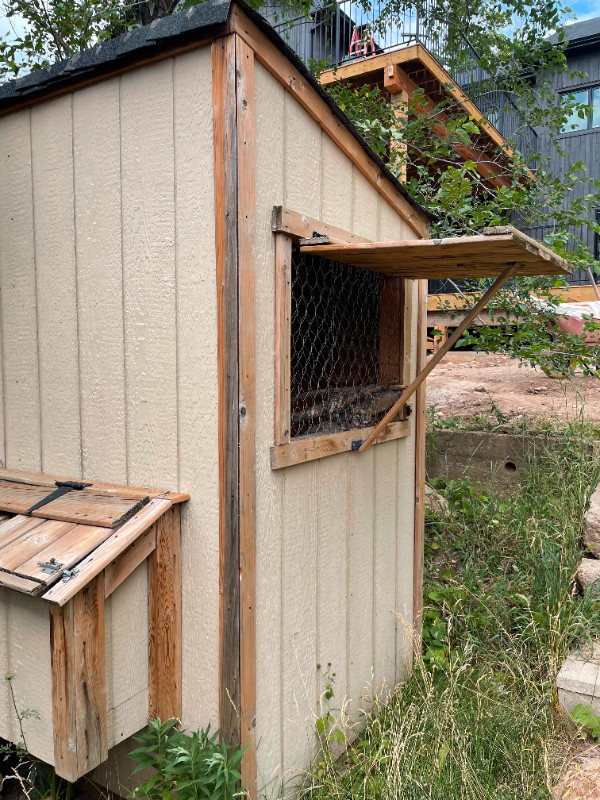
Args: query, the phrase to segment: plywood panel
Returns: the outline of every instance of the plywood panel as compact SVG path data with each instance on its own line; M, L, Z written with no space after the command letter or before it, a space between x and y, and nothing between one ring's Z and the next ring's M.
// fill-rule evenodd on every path
M396 547L397 517L396 496L398 476L397 444L393 442L378 445L375 455L375 534L374 557L374 689L379 694L388 695L395 685L396 575Z
M114 79L75 93L73 97L73 135L78 315L80 344L81 432L83 475L127 483L125 412L126 392L123 329L123 311L120 147L119 106L120 80Z
M81 449L79 393L79 366L74 214L72 125L72 95L67 95L51 102L35 106L31 112L33 195L35 214L34 244L36 257L38 347L42 434L42 472L67 472L77 477L81 475Z
M0 126L0 166L2 177L0 184L0 268L2 347L2 372L4 392L6 467L39 471L41 466L41 449L36 302L35 256L32 233L34 222L32 196L30 111L23 111L2 119Z
M216 292L214 242L211 62L210 48L204 48L176 58L174 69L175 159L176 180L177 372L179 449L179 488L190 493L191 499L182 509L183 621L183 693L184 725L196 727L218 717L218 642L217 637L219 608L218 585L218 461ZM203 653L203 668L197 669L198 651Z
M285 471L282 526L283 549L282 568L282 667L283 701L282 737L283 741L283 765L288 779L299 776L296 771L303 768L310 762L315 746L314 736L317 706L316 698L317 694L316 668L317 662L317 608L316 604L317 584L316 465L308 462Z
M285 172L285 180L283 204L291 209L321 219L321 172L320 168L321 154L321 139L322 133L319 127L289 94L285 92L284 101L284 126L285 148L284 158Z
M125 75L121 78L121 133L125 342L127 381L127 441L128 479L132 484L177 485L177 389L173 374L176 369L176 305L173 123L173 61L165 60Z
M47 605L34 598L30 598L16 592L9 592L8 612L10 651L10 660L9 667L14 676L12 683L17 707L20 712L27 710L35 711L37 715L29 717L23 724L28 750L34 755L49 763L54 763L54 756L52 734L52 707L49 618ZM13 738L18 732L18 726L13 723L12 728Z
M347 693L350 703L350 717L353 724L361 719L356 710L365 705L363 698L371 695L373 660L373 633L374 599L373 585L374 569L373 557L374 537L374 497L376 480L375 467L375 453L381 445L377 445L356 458L352 453L349 466L348 555L348 587Z
M256 322L256 430L257 452L256 482L257 590L257 698L258 786L263 788L268 797L277 795L282 775L282 652L281 648L282 594L282 502L284 474L272 473L267 452L274 435L274 289L274 244L270 229L271 208L283 197L284 173L283 140L280 134L284 123L284 90L264 68L255 64L255 83L256 232L255 255L257 289Z
M347 694L347 654L346 649L347 627L347 568L349 500L348 491L348 454L322 459L317 464L317 551L318 555L317 572L317 621L318 627L317 660L320 665L317 676L318 712L321 716L330 710L337 719ZM324 695L329 685L333 690L334 696L328 700Z
M352 171L352 232L365 237L373 241L377 240L379 206L384 202L357 168L353 166Z
M109 662L107 669L109 687L108 700L108 725L109 747L112 747L144 726L147 720L148 654L148 597L146 589L147 564L143 562L114 592L106 601L107 617L107 631L110 627ZM126 706L128 715L121 713Z

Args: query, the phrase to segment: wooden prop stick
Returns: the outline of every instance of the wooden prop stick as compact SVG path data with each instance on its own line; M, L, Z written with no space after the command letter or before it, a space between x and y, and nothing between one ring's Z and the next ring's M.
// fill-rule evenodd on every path
M493 284L464 318L456 329L454 333L440 349L433 356L426 366L416 377L360 446L357 452L363 452L376 440L386 426L398 413L429 374L458 340L464 331L485 307L490 299L500 288L511 275L515 269L516 264L510 264L501 274Z

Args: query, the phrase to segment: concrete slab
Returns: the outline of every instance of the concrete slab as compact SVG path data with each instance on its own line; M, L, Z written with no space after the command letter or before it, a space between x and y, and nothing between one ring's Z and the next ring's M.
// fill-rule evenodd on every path
M571 713L575 705L582 703L592 706L596 711L600 712L600 643L595 643L593 649L586 652L573 653L565 661L557 677L557 685L560 703L567 713Z

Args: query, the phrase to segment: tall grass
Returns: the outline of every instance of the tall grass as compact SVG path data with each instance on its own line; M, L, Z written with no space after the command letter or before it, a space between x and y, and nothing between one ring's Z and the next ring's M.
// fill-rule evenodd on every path
M422 651L417 654L414 673L386 706L373 706L364 731L339 760L324 750L303 793L315 799L346 798L422 800L533 800L550 797L549 789L564 766L575 728L558 710L555 686L556 673L569 649L600 633L600 606L574 592L573 578L581 553L583 514L600 475L599 465L583 427L569 426L555 451L538 458L527 470L527 479L513 496L498 496L492 487L472 486L466 479L440 486L451 506L451 519L428 515L426 535L425 607Z

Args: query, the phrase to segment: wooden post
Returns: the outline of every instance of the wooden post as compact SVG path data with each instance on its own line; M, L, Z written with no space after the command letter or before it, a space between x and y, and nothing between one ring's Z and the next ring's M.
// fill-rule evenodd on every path
M159 717L164 720L182 717L182 655L181 638L182 634L181 617L182 590L181 583L181 546L179 505L174 505L152 525L156 538L156 546L148 558L149 626L149 718Z
M63 607L50 606L50 619L53 725L55 768L58 775L73 782L106 760L108 755L104 603L104 578L102 572Z
M290 402L291 380L291 319L292 299L291 295L292 283L292 238L284 233L275 233L275 403L275 445L289 443L291 438L291 411Z
M425 501L426 425L426 386L424 380L417 389L415 399L415 502L414 525L413 580L413 626L416 646L420 640L422 628L423 587ZM427 293L428 281L418 279L417 344L417 352L416 369L417 375L425 369L427 356Z
M237 229L238 200L237 179L237 145L235 36L229 35L214 42L212 46L213 127L215 168L215 228L218 340L219 426L219 548L220 570L220 685L219 693L220 729L226 744L239 744L241 740L239 711L240 705L240 593L239 566L239 379L238 346L239 315L238 304L238 252Z
M400 67L396 64L390 64L384 70L384 86L390 94L395 116L399 126L400 127L405 120L407 115L408 95L400 78ZM398 143L396 140L392 139L390 146L392 158L395 154L402 164L401 170L398 175L399 180L406 183L407 171L407 147L406 143Z
M256 275L253 251L254 243L255 203L254 104L254 52L245 41L236 36L236 73L238 213L239 351L239 526L240 634L240 685L241 745L246 750L241 764L242 784L251 800L256 797L256 611L256 464L255 441L256 416L255 365L256 333Z

